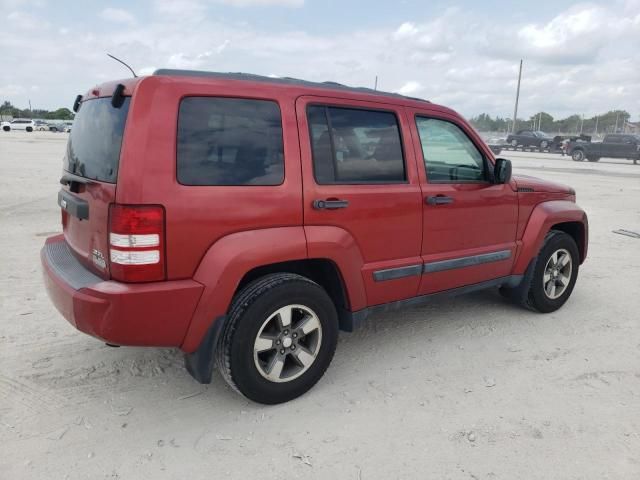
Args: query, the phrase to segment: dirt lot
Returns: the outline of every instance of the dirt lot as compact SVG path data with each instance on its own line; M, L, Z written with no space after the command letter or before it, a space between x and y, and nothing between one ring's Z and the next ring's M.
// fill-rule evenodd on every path
M581 270L576 289L564 309L549 315L534 314L504 303L496 292L484 292L407 311L377 316L356 334L342 334L334 362L318 386L301 398L282 406L266 407L250 403L231 391L217 376L209 387L197 384L183 369L181 353L171 350L127 348L113 349L73 329L52 307L42 285L38 253L45 237L60 230L60 213L55 201L66 134L0 132L0 479L90 479L277 478L390 479L567 479L640 478L640 240L611 233L618 228L640 231L640 166L615 160L578 164L556 155L513 153L514 171L572 184L578 192L578 201L590 214L591 241L588 261Z

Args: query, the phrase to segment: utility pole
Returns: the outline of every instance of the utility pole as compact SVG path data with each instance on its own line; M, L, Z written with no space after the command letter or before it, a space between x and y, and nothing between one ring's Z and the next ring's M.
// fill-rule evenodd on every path
M538 116L538 128L537 130L541 131L541 118L542 118L541 116L542 112L540 112Z
M518 79L516 97L514 111L512 130L512 133L515 133L517 120L517 115L519 98L521 81L522 69L523 62L521 58L520 62Z
M595 121L595 135L597 135L598 131L598 117L596 114Z
M616 119L615 128L613 133L617 133L618 131L619 112L617 112L616 117Z
M378 81L378 77L377 75L375 76L374 91L377 91Z
M31 103L30 98L29 100L29 106L30 114L30 118L33 118L33 115Z
M580 128L580 132L578 133L582 134L583 132L584 115L585 114L582 114L581 119Z

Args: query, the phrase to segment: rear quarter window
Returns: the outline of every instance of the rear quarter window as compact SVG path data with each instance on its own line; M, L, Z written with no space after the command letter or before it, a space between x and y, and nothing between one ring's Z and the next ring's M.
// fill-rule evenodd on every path
M236 185L280 185L284 179L284 153L281 116L279 105L275 101L213 97L189 97L182 100L179 109L177 140L177 177L180 184L189 185L231 186Z

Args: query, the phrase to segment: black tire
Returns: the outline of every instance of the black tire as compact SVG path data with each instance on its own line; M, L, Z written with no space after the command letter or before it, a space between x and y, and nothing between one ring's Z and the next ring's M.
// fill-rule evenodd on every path
M517 148L518 144L518 141L516 139L512 139L510 143L513 148Z
M8 126L4 126L3 129L3 131L8 132L10 131L10 127Z
M548 147L548 141L544 140L540 142L539 148L542 150L549 148Z
M277 273L262 277L250 283L237 294L229 311L228 319L216 350L216 361L217 367L226 382L234 389L255 402L266 404L276 404L286 402L303 394L313 387L323 375L333 358L338 338L338 319L335 307L330 297L322 287L309 279L295 274L285 273ZM270 381L261 374L254 360L254 343L266 319L279 309L292 304L304 305L316 313L321 325L322 338L315 360L301 376L281 383Z
M600 159L600 157L590 157L586 159L590 162L598 162Z
M584 161L585 157L584 151L581 149L575 149L571 152L571 156L573 161L580 162Z
M580 257L577 245L572 237L563 231L551 230L547 235L535 263L533 273L527 285L523 286L526 291L522 299L525 307L541 313L549 313L557 310L567 301L571 294L575 285L579 269ZM552 255L559 250L565 250L569 252L572 264L569 283L563 293L557 298L553 299L549 297L545 291L543 278L547 264Z
M26 127L26 132L32 132L33 130L33 128L31 127Z

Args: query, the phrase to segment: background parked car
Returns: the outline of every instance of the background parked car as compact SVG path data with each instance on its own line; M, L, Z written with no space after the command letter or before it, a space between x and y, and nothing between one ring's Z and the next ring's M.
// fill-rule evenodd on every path
M39 131L48 131L49 129L49 125L45 122L41 120L36 120L34 121L35 127L34 125L34 130Z
M507 142L513 147L521 146L526 147L537 147L543 149L549 148L553 143L553 138L544 132L540 131L526 130L521 130L514 134L510 134L507 138Z
M23 130L28 132L32 132L35 128L35 122L30 119L14 119L7 122L2 122L2 131L19 130Z

